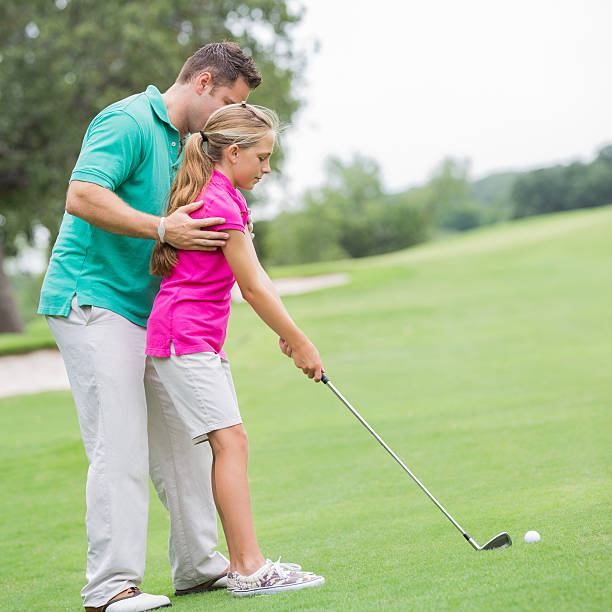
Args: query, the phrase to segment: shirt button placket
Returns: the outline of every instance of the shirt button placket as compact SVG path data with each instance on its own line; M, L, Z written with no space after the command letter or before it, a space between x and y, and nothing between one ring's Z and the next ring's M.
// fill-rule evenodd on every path
M174 133L168 136L171 144L170 155L170 166L169 170L172 177L174 174L177 169L177 157L176 153L177 141L175 134Z

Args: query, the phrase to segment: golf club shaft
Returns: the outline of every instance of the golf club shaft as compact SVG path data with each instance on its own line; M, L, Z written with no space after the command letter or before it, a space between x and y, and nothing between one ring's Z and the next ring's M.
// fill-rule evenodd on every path
M416 483L425 493L431 500L444 514L455 527L460 531L463 536L475 549L479 548L475 542L452 517L429 491L384 441L349 402L337 389L331 382L325 374L322 375L322 380L353 414L357 418L404 470Z

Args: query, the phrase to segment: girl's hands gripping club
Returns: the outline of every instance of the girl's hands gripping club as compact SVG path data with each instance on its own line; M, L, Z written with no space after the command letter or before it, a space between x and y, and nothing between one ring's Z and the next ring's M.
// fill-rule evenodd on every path
M279 345L282 352L293 360L296 366L301 369L308 377L315 380L315 382L320 382L324 371L319 353L316 348L309 340L305 339L303 343L294 348L289 345L283 338L279 338Z

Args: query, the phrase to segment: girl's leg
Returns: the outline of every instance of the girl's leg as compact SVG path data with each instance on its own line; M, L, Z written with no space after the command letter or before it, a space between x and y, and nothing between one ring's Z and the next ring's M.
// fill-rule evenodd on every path
M216 486L215 473L215 458L213 453L212 458L211 485L212 493L216 510L220 518L223 526L224 525L224 520L220 505L217 498ZM232 549L231 540L228 533L225 529L225 527L223 527L228 551ZM232 571L230 567L228 567L228 571Z
M266 562L259 549L253 523L247 474L248 442L243 425L234 426L209 432L208 437L214 455L212 481L213 493L226 537L230 556L230 570L245 576L251 575L263 566Z

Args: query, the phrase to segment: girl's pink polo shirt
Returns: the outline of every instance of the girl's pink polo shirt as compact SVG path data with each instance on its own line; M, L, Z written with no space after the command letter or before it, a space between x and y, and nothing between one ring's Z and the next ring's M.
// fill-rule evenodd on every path
M223 350L230 310L230 295L235 279L221 249L211 252L178 250L178 260L170 276L164 278L155 300L147 325L147 355L170 357L172 342L177 355L201 352L214 352L225 358ZM206 229L222 230L233 229L244 232L248 216L246 201L223 174L215 169L211 180L198 196L204 203L202 207L190 215L194 218L215 217L225 217L226 223Z

